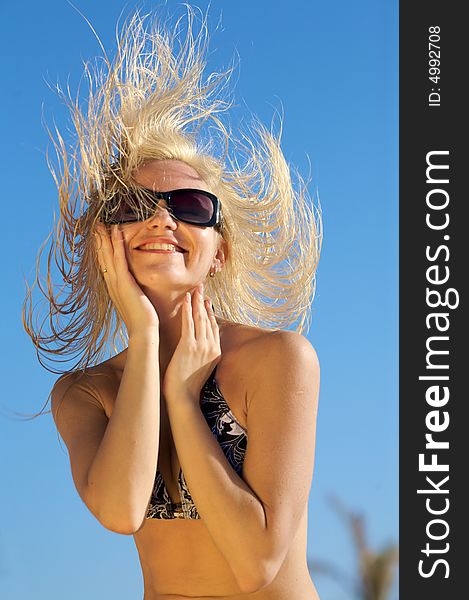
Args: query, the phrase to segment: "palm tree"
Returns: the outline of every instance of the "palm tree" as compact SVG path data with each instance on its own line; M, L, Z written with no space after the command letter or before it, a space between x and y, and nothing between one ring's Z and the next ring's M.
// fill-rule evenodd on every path
M311 572L326 574L344 587L356 597L362 600L388 600L394 576L394 567L398 560L398 546L393 543L388 543L378 551L371 550L366 540L365 523L363 516L348 510L343 505L336 497L331 497L329 501L333 508L345 522L350 532L356 552L358 565L358 574L353 577L344 572L341 568L326 561L308 561Z

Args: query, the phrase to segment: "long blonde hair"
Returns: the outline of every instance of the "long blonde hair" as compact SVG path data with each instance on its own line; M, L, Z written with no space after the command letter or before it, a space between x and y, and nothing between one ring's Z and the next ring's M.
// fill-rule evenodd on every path
M235 138L224 115L230 106L228 85L233 68L204 77L208 35L205 17L196 29L195 11L188 6L185 22L179 19L172 31L135 13L118 31L116 56L111 61L105 53L101 63L85 64L84 77L88 86L86 101L62 94L69 107L75 130L75 143L69 147L58 130L51 135L58 158L58 165L49 164L58 189L59 215L49 240L46 279L41 281L40 265L43 248L39 251L35 281L28 290L23 309L24 327L35 345L40 362L51 371L63 372L47 365L75 359L74 368L83 369L100 361L108 350L126 342L125 328L110 299L98 264L91 232L116 191L135 189L134 173L145 160L176 159L191 165L220 199L224 218L223 236L229 245L229 258L223 270L206 283L207 295L212 299L216 314L231 321L271 328L286 328L294 325L302 332L309 323L322 236L320 213L308 197L306 184L298 175L295 183L280 146L280 133L276 135L255 120L249 130ZM33 304L33 292L36 287L46 300L47 314L41 321ZM64 282L57 285L53 281L53 272L57 268Z

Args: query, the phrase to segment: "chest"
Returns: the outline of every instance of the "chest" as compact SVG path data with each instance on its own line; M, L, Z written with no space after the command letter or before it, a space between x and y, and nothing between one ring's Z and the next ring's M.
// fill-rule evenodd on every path
M232 408L226 400L216 377L218 373L218 367L205 383L200 395L200 410L210 430L220 446L232 468L239 474L241 474L247 443L246 415L240 402L235 402L236 409ZM169 518L169 513L165 508L168 504L181 505L185 512L183 513L186 518L198 518L196 510L182 472L177 450L173 438L164 398L162 397L158 462L152 505L154 510L149 511L156 517Z
M210 385L208 390L202 391L200 406L210 428L234 468L240 463L247 442L242 437L247 431L247 385L239 365L239 352L228 351L223 353L216 368L214 386ZM168 503L180 504L182 496L191 496L185 488L180 462L172 434L171 427L165 400L163 395L160 399L160 413L159 446L155 489L162 505L164 497ZM109 418L112 413L122 374L122 369L116 369L113 388L107 395L106 411Z

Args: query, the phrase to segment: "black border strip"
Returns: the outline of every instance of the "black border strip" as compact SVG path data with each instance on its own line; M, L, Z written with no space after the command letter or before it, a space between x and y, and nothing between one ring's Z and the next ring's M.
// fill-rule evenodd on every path
M467 116L463 106L467 75L463 59L468 27L462 16L462 3L450 2L421 1L400 3L400 378L400 598L407 599L443 600L466 597L468 588L463 578L468 569L465 531L467 503L466 479L469 475L466 460L468 453L463 440L469 437L469 421L466 417L469 401L464 378L469 368L463 321L467 296L469 227L464 219L469 198L464 186L469 155L466 146Z

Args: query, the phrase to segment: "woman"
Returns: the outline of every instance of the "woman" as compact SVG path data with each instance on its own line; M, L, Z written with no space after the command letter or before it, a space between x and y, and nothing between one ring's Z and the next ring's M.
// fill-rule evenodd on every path
M312 478L319 375L317 356L303 335L281 328L295 322L301 331L308 317L320 244L319 222L308 207L303 186L296 194L278 140L258 125L257 136L235 144L237 159L230 158L233 137L218 115L227 106L219 97L228 73L203 80L204 28L194 37L192 10L188 10L188 36L181 42L180 33L146 32L142 21L135 16L121 34L118 54L104 75L86 67L91 83L86 112L70 102L79 144L71 153L59 135L56 144L62 159L58 183L61 215L50 251L65 280L56 294L51 283L51 259L48 263L49 286L44 291L49 303L51 332L35 331L32 308L26 309L26 326L41 356L79 356L76 367L57 380L51 395L52 415L68 449L74 482L82 500L105 528L134 537L142 566L145 600L228 598L235 600L312 600L318 598L306 565L307 501ZM118 339L126 339L125 348L105 361L102 357Z

